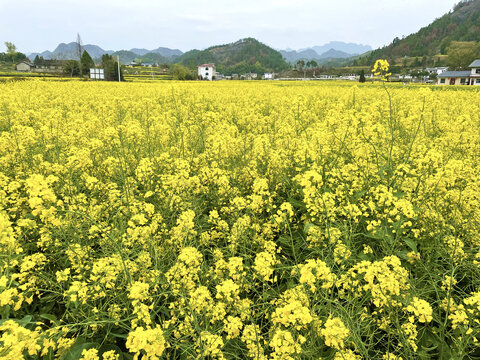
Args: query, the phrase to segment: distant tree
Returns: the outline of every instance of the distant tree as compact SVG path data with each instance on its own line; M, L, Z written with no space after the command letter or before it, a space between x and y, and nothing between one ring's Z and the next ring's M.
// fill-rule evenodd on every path
M174 80L192 80L193 78L191 71L186 67L182 65L178 64L175 64L172 71L172 75Z
M314 68L318 66L318 64L315 60L311 60L307 62L306 65L307 68Z
M312 74L314 78L315 76L315 70L318 66L318 63L314 60L313 59L309 61L308 60L307 65L308 67L313 69Z
M360 83L365 83L366 81L365 75L365 71L363 70L361 70L359 74L360 75L359 80Z
M446 37L441 43L440 48L440 54L444 55L447 54L448 50L449 46L450 48L451 42L452 42L450 38Z
M447 50L448 58L448 65L451 70L467 70L470 63L476 59L480 57L480 43L472 42L452 42Z
M82 75L88 75L90 70L90 68L94 68L95 66L93 59L91 57L87 51L83 51L81 58L80 64L81 66L81 71Z
M422 58L421 63L422 66L427 66L427 60L428 62L427 57L425 54Z
M12 55L14 55L16 52L16 46L11 42L5 42L5 46L7 47L7 54Z
M18 62L22 60L27 59L26 58L25 54L16 51L16 47L13 43L9 42L4 43L7 49L7 53L3 55L4 61Z
M65 75L69 75L71 77L80 75L80 65L78 61L74 60L67 60L63 68L63 71Z
M303 67L305 66L305 61L303 60L298 60L296 64L296 66L299 71L303 71Z
M105 79L105 80L112 81L118 81L120 75L120 80L123 80L123 77L122 68L120 68L120 74L118 72L118 62L114 60L114 59L111 55L105 54L103 55L102 56L102 68L104 69Z
M41 61L39 56L37 55L36 55L34 60L33 62L35 66L41 65L40 64L40 60Z

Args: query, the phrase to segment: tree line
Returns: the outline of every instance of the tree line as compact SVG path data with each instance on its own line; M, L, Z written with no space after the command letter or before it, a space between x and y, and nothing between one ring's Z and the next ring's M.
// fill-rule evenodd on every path
M89 76L91 68L95 68L95 64L92 58L88 52L84 50L81 56L80 61L74 60L68 60L65 64L63 68L63 73L72 77L77 76ZM110 55L104 54L101 59L101 66L104 70L105 80L110 81L118 81L120 76L120 80L124 81L123 74L123 66L120 66L120 75L119 72L119 65L117 61Z
M17 63L25 59L26 59L26 55L20 52L17 52L17 48L16 47L13 43L9 42L4 43L7 49L7 53L1 52L0 53L0 61L4 62L8 62Z

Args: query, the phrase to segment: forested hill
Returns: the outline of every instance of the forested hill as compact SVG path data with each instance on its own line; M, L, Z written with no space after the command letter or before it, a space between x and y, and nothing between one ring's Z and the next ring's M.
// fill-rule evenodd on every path
M368 56L372 60L381 58L392 59L406 56L411 57L415 57L432 56L438 54L445 54L448 47L454 41L480 41L480 0L464 0L456 5L453 10L432 22L431 24L408 36L403 39L396 38L386 47L372 51Z
M260 73L268 71L281 71L290 67L283 58L281 53L252 38L246 38L230 44L214 46L201 51L199 50L192 50L185 53L175 61L189 67L193 67L199 64L206 63L214 63L218 72L226 74L253 72Z

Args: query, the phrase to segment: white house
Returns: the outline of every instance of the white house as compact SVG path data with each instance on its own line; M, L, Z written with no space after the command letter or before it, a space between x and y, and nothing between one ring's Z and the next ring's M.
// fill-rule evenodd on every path
M211 64L201 64L203 65L198 65L197 68L198 78L201 80L207 80L212 81L216 71L215 69L215 65Z
M274 74L272 73L265 73L262 77L263 79L268 80L273 80L274 78Z
M258 75L256 74L258 73L247 73L242 76L247 80L252 80L256 79Z
M426 71L431 75L435 74L438 75L439 75L444 72L448 70L448 67L435 67L431 68L426 68Z
M29 61L25 60L16 65L16 70L19 71L33 71L31 70L35 67L34 64Z
M480 59L477 59L470 64L469 67L472 70L460 71L445 71L436 77L438 80L437 85L480 85Z
M478 59L474 61L468 66L471 68L470 81L470 85L480 85L480 59Z

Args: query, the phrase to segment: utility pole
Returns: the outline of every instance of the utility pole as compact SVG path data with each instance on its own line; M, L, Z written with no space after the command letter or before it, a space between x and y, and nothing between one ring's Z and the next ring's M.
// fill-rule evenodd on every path
M120 83L121 79L120 66L120 62L119 55L117 55L118 72L118 80Z
M78 58L80 71L80 74L83 78L84 69L82 69L82 63L81 59L82 55L82 44L80 35L77 33L76 49Z
M77 39L76 43L78 60L81 61L82 51L82 43L81 38L78 32L77 34Z

